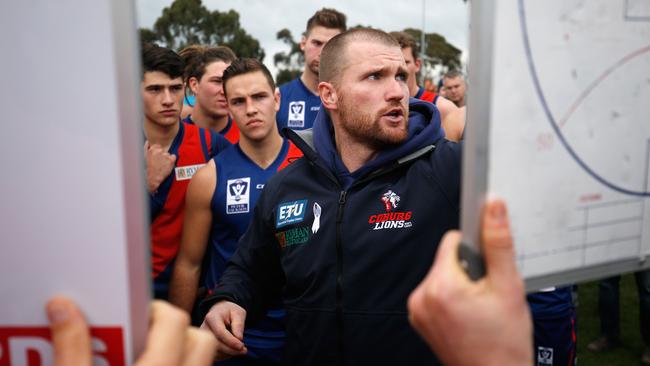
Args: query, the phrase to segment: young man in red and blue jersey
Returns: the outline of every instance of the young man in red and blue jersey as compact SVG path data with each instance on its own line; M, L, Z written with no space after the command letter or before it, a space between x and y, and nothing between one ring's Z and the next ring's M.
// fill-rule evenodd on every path
M208 46L195 45L184 48L180 53L185 65L184 75L186 86L186 91L190 91L194 98L194 103L191 114L184 118L183 121L190 124L195 124L206 129L211 129L226 137L233 144L239 140L239 130L228 113L228 107L224 94L222 76L224 71L236 58L235 53L229 48L225 46L218 46L214 47Z
M152 274L154 282L154 297L159 298L166 298L172 265L180 244L185 196L188 184L194 173L214 155L230 146L227 140L220 135L198 127L180 122L180 113L184 94L182 77L183 63L180 57L171 50L151 44L145 44L142 49L143 71L141 86L144 114L143 126L145 139L145 155L151 219Z
M230 258L238 247L238 241L248 227L257 201L266 183L275 173L303 155L290 141L278 135L275 115L280 105L280 98L270 73L262 63L253 59L241 59L233 62L223 73L224 92L227 98L230 112L238 125L241 133L239 143L211 160L205 167L198 171L190 184L187 195L186 217L181 248L173 275L170 297L172 302L191 313L197 296L202 264L206 263L207 269L204 284L208 289L215 288ZM284 314L278 297L277 302L266 304L271 307L260 320L241 335L248 350L247 355L229 360L227 364L280 364L284 343ZM226 349L220 349L219 355L233 354Z

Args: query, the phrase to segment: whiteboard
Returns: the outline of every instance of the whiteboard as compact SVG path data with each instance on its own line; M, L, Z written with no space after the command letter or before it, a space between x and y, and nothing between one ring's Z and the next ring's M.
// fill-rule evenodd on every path
M117 365L130 364L134 354L143 349L147 324L147 308L149 300L147 226L144 202L142 136L139 88L140 75L133 4L128 0L77 0L55 1L34 0L30 1L4 1L0 7L0 47L2 54L0 78L3 139L0 148L3 170L0 194L0 218L2 238L0 266L0 364L23 365L34 351L44 364L53 364L44 305L54 294L64 294L80 305L92 326L95 365Z
M462 225L467 234L467 247L476 248L479 205L487 193L504 198L508 205L515 243L517 263L529 290L602 277L613 274L650 268L650 130L650 0L497 0L471 2L468 116L464 162L463 209Z

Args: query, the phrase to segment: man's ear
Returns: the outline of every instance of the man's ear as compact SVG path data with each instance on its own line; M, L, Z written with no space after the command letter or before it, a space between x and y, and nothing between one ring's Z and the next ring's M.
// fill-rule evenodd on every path
M300 45L299 43L301 51L304 51L305 49L305 47L307 40L306 36L303 35L301 38Z
M191 91L194 95L197 95L198 86L199 82L197 78L195 77L190 77L188 81L188 84Z
M338 109L338 97L337 92L333 85L327 82L321 82L318 84L318 88L321 101L324 107L329 110L334 110Z
M275 108L276 114L279 110L281 105L281 96L279 88L275 87L277 88L274 91L274 96Z
M420 58L416 58L414 62L416 68L415 72L418 73L420 71L422 64L422 59Z

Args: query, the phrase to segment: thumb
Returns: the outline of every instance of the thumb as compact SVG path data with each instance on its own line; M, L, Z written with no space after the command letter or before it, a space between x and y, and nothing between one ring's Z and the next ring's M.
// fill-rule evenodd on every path
M175 162L177 158L178 157L174 154L169 154L169 158L171 163L175 163Z
M87 323L83 315L76 305L70 300L61 296L57 296L49 301L46 306L47 315L50 323L50 327L54 349L54 364L58 366L75 365L92 365L91 339Z
M485 259L488 278L495 284L510 284L513 278L520 278L515 264L513 243L509 225L507 209L505 203L501 200L489 200L483 209L481 225L481 237L482 251Z
M231 325L230 323L231 332L236 338L243 341L243 337L245 320L246 314L239 309L232 309L231 312Z

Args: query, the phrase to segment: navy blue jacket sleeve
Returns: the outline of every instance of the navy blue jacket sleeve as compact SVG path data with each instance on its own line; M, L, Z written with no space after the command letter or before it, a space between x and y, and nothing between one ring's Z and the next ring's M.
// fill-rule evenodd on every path
M457 212L460 212L461 186L461 166L462 161L461 154L463 143L457 143L445 140L442 140L436 143L436 148L431 155L431 176L435 184L439 185L445 197L452 207L456 208Z
M212 289L214 293L200 304L200 309L203 316L207 313L212 305L221 300L226 300L236 303L244 308L247 312L247 321L256 319L263 315L269 307L279 299L285 283L285 278L281 267L280 248L274 235L273 224L273 206L268 203L269 190L265 189L254 209L253 218L246 232L240 239L237 250L229 262L216 288Z

